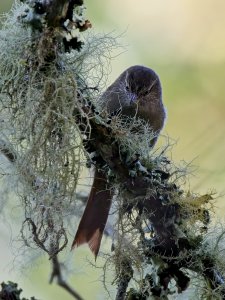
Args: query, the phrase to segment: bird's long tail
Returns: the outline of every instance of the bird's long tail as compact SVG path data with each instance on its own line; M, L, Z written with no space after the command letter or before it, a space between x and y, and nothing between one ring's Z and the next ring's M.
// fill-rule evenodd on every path
M72 245L72 249L81 245L88 242L89 247L95 256L96 260L99 250L103 233L107 220L111 204L112 196L111 191L107 187L107 180L105 175L102 171L95 170L94 179L91 191L82 217Z

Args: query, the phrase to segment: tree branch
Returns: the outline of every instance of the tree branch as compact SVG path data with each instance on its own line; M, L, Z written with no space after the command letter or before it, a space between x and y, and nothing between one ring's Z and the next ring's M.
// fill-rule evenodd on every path
M141 257L139 261L151 264L151 259L157 257L161 262L161 270L156 274L159 279L158 285L154 284L153 276L147 277L144 280L152 294L160 297L161 292L168 290L171 277L175 280L178 291L183 291L187 288L190 278L183 273L182 268L194 271L203 276L209 281L212 289L220 289L224 298L224 293L223 289L224 279L217 270L217 266L212 253L207 255L198 254L202 243L202 236L196 234L191 238L181 225L183 220L188 219L191 215L190 211L184 213L179 197L182 192L174 183L169 182L170 174L166 174L160 166L154 167L145 166L140 168L142 158L134 158L134 161L127 162L127 154L121 145L123 138L127 133L131 133L130 139L134 138L131 131L124 133L122 124L120 128L115 129L111 124L112 119L106 117L96 112L92 105L86 106L91 101L85 93L79 93L79 79L72 91L69 101L73 104L70 111L76 111L71 116L74 122L73 115L78 121L74 129L80 126L80 131L84 132L87 128L86 123L90 124L91 130L90 137L83 141L84 147L88 153L96 152L95 164L98 169L105 167L113 173L114 179L109 178L109 182L117 183L120 188L119 195L122 200L119 209L121 225L126 220L130 221L129 228L135 236L133 245ZM82 14L77 16L75 22L71 16L74 8L83 4L83 0L45 0L35 1L26 1L29 7L20 18L29 25L33 33L32 47L25 50L31 55L26 57L25 64L26 71L22 78L24 83L24 75L32 78L31 73L35 70L41 75L55 76L64 68L58 63L59 53L68 51L72 48L79 52L81 43L78 36L73 36L74 28L82 31L91 26ZM81 296L64 281L61 270L61 266L56 253L61 250L59 241L54 234L54 220L51 215L48 220L48 231L44 232L46 238L42 244L46 242L49 233L52 238L52 252L42 246L42 250L49 252L52 262L51 284L56 277L58 284L76 299L82 300ZM128 285L133 276L133 262L127 253L129 249L124 249L122 241L120 246L116 247L116 257L119 264L117 276L118 289L116 299L121 300L126 297ZM50 82L46 84L43 96L44 101L50 99L55 104L49 107L53 112L49 121L52 125L46 137L54 140L53 146L54 154L60 147L60 132L55 131L58 120L58 114L55 96L56 85ZM0 151L11 163L15 163L19 155L4 141L0 140ZM34 183L38 181L30 170L24 170L22 165L21 176L27 172L32 177L26 180L31 182L38 193L40 188ZM147 239L141 223L144 220L148 227L152 227L153 237ZM32 228L34 241L40 248L40 241L35 225L28 221ZM209 213L199 206L196 214L202 214L206 228L209 222L203 212ZM57 193L58 180L53 179L55 194L50 188L52 200ZM195 216L195 224L203 220ZM196 261L192 261L191 253L195 253ZM51 70L51 65L55 65L56 74ZM42 189L43 195L49 186ZM16 85L12 84L13 90L17 90ZM50 143L45 143L47 149ZM15 103L19 102L15 96ZM59 233L64 236L65 231ZM61 169L66 166L64 162ZM10 78L15 78L14 73ZM64 86L68 85L68 79ZM77 103L77 111L74 107ZM36 145L39 146L39 138ZM86 135L81 133L82 138ZM60 100L64 100L63 95ZM53 201L49 205L53 206ZM49 160L45 165L49 164Z
M52 271L50 279L50 285L53 281L55 277L57 280L57 284L70 294L74 299L81 300L85 300L63 279L60 262L59 263L58 256L56 255L54 255L51 260L52 264Z
M118 280L118 287L116 296L115 300L121 300L125 299L126 293L129 283L133 276L132 262L126 259L127 258L122 258L121 264L120 267L120 274Z

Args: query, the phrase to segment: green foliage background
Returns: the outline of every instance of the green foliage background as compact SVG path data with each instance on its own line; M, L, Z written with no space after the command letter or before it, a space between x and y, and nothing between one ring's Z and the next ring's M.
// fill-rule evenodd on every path
M193 165L198 167L190 181L191 189L197 192L206 192L214 188L220 194L224 194L225 168L224 152L225 148L225 48L224 17L225 3L220 0L211 1L207 0L182 0L172 0L166 3L162 0L144 0L140 1L130 0L117 1L113 0L86 0L87 14L93 25L95 31L106 32L115 31L120 37L121 43L126 46L126 51L112 60L112 72L109 78L109 83L115 79L126 67L136 64L146 65L156 70L162 81L164 100L168 113L167 121L163 133L167 134L178 143L173 149L172 158L176 161L182 160L189 161L193 160ZM0 248L1 262L0 281L9 279L17 281L25 291L25 296L33 295L41 299L62 299L67 300L71 299L66 293L56 286L48 286L49 267L44 259L26 274L21 274L13 267L13 257L10 244L10 230L8 225L5 221L0 230L1 250ZM74 265L75 275L73 280L74 286L86 299L107 299L101 284L101 270L90 268L87 261L82 260L86 256L92 260L86 247L76 250L74 257ZM225 205L223 196L216 203L218 217L224 219ZM13 1L1 0L0 7L1 12L7 11ZM110 246L108 241L105 246Z

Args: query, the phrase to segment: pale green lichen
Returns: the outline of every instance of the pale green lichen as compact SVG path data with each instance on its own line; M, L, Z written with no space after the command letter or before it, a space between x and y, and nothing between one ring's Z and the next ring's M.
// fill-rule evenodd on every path
M47 30L45 31L36 30L24 20L24 15L28 10L27 4L16 1L11 11L3 17L0 33L0 113L1 128L0 138L5 141L17 154L15 173L17 173L20 183L18 191L21 197L25 212L25 222L23 226L23 238L27 245L35 244L51 254L53 247L51 243L55 241L57 253L57 243L63 245L67 243L67 234L64 229L69 220L69 215L75 214L75 194L81 170L86 162L82 140L84 135L90 134L90 126L88 116L81 109L85 102L91 100L96 102L103 84L110 58L109 53L117 44L115 38L105 35L86 34L84 38L85 44L80 51L73 50L69 53L63 53L60 47L54 48L54 38L57 38L58 30L56 30L56 36ZM28 233L33 226L33 236ZM46 63L50 52L50 61ZM90 85L96 89L89 89Z

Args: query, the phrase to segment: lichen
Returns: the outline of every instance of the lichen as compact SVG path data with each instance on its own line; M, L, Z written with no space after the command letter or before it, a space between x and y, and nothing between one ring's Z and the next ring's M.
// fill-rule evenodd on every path
M27 246L37 246L52 255L67 245L67 233L65 229L70 215L76 213L76 199L75 194L81 170L85 166L87 154L83 146L83 138L88 138L90 131L89 116L81 109L93 98L98 99L100 91L104 85L101 80L105 75L109 59L109 53L117 44L115 37L107 35L84 34L84 47L65 52L63 48L64 26L51 31L44 20L45 14L39 15L42 21L38 28L26 20L35 8L35 3L23 3L16 1L10 12L4 16L0 33L0 111L1 130L0 138L5 141L12 151L16 152L15 171L19 180L18 193L23 204L25 217L22 227L22 236ZM76 22L79 14L79 26L83 25L83 9L76 10ZM94 90L90 89L93 83Z

